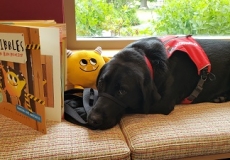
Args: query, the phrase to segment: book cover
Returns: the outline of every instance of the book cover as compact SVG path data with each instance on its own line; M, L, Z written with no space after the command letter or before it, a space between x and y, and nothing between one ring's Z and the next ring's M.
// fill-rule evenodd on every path
M41 61L40 42L39 30L34 28L0 25L0 92L0 113L6 116L18 121L35 129L41 132L46 133L45 103L44 91L43 87L46 81L43 78Z
M1 25L0 34L5 34L8 38L11 33L23 34L23 38L25 42L19 44L21 45L25 43L26 52L25 57L20 59L20 61L12 57L6 56L0 56L1 65L0 72L1 83L0 85L2 96L0 96L0 113L18 121L33 128L45 133L46 132L45 123L46 120L51 120L61 122L64 111L64 90L66 78L66 35L65 24L55 24L51 21L52 23L47 24L47 21L44 23L36 21L27 21L23 22L8 22ZM21 94L16 96L14 94L14 98L22 99L22 101L17 102L17 100L13 102L7 98L6 94L9 95L7 90L8 86L5 86L5 79L4 75L9 69L9 68L13 69L15 74L23 75L24 83L20 83L23 89L20 89ZM38 105L43 105L38 109L42 109L42 111L39 115L41 120L37 121L28 115L17 110L19 105L26 113L31 114L31 113L38 114L37 109ZM33 95L30 90L34 90L33 87L39 87L39 95ZM11 110L14 109L14 113L10 111L6 111L6 106L11 105ZM32 94L36 100L36 104L27 99L32 99ZM36 57L31 58L28 52L36 54ZM34 68L35 62L40 74L34 73L37 70ZM39 80L39 84L33 84L34 80ZM27 103L32 105L29 109ZM32 30L37 34L31 34ZM24 97L20 95L31 95ZM3 54L6 51L0 50ZM39 124L44 128L39 128ZM5 42L1 43L4 47ZM24 64L25 68L20 67ZM28 78L29 74L32 78ZM29 94L21 93L25 92Z
M0 21L0 23L17 26L24 26L36 28L39 28L40 32L41 43L43 43L41 49L43 74L45 78L46 76L46 82L48 82L44 85L45 99L47 103L46 104L46 118L50 120L61 121L64 117L64 95L65 85L67 80L66 71L66 41L67 43L66 34L66 24L61 23L57 23L53 20L20 20L16 21ZM60 72L61 80L61 102L59 105L59 99L55 99L54 96L57 94L56 91L59 92L57 89L52 86L54 84L52 80L53 76L54 78L54 73L51 77L50 74L53 66L61 66ZM59 45L60 43L59 50L61 51L55 51L49 46L53 46L58 44L57 41L57 27L59 30ZM55 59L60 59L60 64L55 61L55 64L52 64L53 60L53 56L55 56ZM61 106L61 119L59 115L60 109L60 104ZM56 73L55 72L55 76L60 76ZM58 49L56 45L54 49ZM51 29L51 28L55 28L56 29ZM56 102L54 105L54 101Z

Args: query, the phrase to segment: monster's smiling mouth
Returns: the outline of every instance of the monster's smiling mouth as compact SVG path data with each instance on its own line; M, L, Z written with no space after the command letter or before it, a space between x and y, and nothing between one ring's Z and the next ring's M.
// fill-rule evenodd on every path
M9 80L8 83L9 83L13 86L17 86L18 84L10 82Z
M81 68L80 66L80 68L81 70L85 72L92 72L98 69L99 65L97 66L93 66L90 70L86 68L88 67Z

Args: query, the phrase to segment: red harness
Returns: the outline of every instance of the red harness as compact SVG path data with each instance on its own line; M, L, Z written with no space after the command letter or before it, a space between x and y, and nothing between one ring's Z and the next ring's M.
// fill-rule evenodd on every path
M195 64L197 66L198 74L199 76L201 70L207 67L209 73L211 70L211 65L207 56L201 46L190 36L185 36L181 37L175 36L165 36L167 37L162 37L161 40L164 44L169 57L177 50L182 51L185 53L189 54L188 55Z
M188 104L192 102L199 94L202 90L203 88L203 84L206 79L202 77L204 75L202 75L204 72L205 76L211 71L211 65L209 60L207 56L202 48L190 35L181 37L172 35L173 36L166 36L161 38L161 40L164 44L168 55L168 59L175 51L182 51L187 54L194 63L196 66L198 71L198 75L200 75L201 76L201 78L193 92L191 93L189 97L185 98L181 103L186 104ZM145 58L145 60L150 71L153 71L151 64L146 59L148 58ZM152 75L151 75L152 77L154 76Z

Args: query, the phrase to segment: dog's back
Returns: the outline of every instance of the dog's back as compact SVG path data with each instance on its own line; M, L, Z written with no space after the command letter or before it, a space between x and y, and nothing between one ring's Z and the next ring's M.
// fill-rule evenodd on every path
M225 97L226 101L230 100L230 70L228 69L230 66L230 41L224 40L204 39L197 39L196 41L198 42L203 49L207 55L211 64L211 73L214 74L209 76L213 76L205 82L203 91L200 94L194 101L195 102L211 101L211 102L215 99L219 97Z
M150 60L153 67L154 73L154 82L162 99L158 102L154 103L152 112L162 113L167 114L171 112L176 104L180 103L193 92L196 88L201 77L202 76L198 75L196 66L189 56L181 51L175 51L169 59L167 56L166 50L163 43L159 39L152 37L148 38L145 38L135 42L127 46L129 48L135 48L146 55ZM230 65L230 42L226 40L202 39L196 39L197 42L202 48L205 52L211 64L211 73L209 73L202 87L202 90L192 102L192 103L207 102L212 102L221 97L226 101L230 100L230 71L228 68Z

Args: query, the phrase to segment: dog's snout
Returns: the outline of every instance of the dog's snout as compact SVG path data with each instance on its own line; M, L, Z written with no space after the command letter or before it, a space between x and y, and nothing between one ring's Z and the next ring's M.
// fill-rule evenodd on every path
M96 127L100 127L98 126L102 125L102 118L98 115L90 115L88 118L88 122L91 126Z

